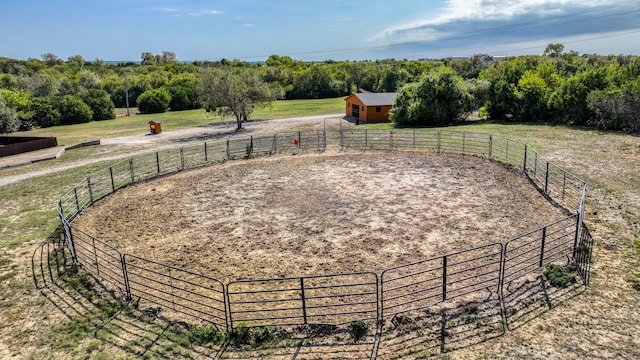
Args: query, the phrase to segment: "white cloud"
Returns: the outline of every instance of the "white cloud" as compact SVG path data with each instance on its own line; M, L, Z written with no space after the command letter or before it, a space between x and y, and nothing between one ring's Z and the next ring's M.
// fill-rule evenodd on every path
M576 13L578 17L589 11L591 18L596 16L600 13L593 10L600 9L604 11L614 8L626 7L638 10L638 4L624 4L611 0L528 0L524 1L516 0L448 0L438 16L427 19L422 19L388 28L371 38L370 40L389 44L394 43L421 41L432 41L467 32L473 33L479 29L485 29L491 26L499 26L503 27L517 25L537 19L553 17L561 17L569 14Z

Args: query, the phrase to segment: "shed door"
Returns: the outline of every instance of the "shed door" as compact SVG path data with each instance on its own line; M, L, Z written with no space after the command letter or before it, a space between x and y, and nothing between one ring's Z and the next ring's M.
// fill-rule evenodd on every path
M358 118L359 116L359 105L357 104L352 104L352 116Z

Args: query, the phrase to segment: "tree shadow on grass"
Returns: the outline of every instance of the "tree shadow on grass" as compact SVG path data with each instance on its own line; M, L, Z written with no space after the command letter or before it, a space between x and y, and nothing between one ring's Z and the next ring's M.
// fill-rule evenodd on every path
M32 255L32 275L35 286L40 292L65 318L54 326L54 338L50 339L55 350L73 353L79 341L89 338L95 339L108 346L115 347L128 354L137 357L168 358L191 358L196 357L219 358L224 346L218 344L206 344L200 345L193 341L193 326L185 323L169 320L162 316L157 309L137 310L135 302L124 302L108 291L75 264L65 245L60 229L56 231L37 247Z

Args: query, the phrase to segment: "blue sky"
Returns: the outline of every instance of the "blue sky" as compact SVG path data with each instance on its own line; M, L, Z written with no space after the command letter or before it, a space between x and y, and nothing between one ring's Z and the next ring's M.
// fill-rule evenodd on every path
M126 60L139 61L141 52L160 53L164 50L174 52L182 61L232 59L251 61L265 60L271 54L287 55L300 60L353 60L394 58L398 59L439 58L480 54L504 55L541 54L548 43L563 43L566 49L584 53L640 55L640 0L466 0L326 0L320 1L298 0L91 0L0 0L0 56L20 59L39 58L45 53L53 53L65 60L70 56L80 54L87 60Z

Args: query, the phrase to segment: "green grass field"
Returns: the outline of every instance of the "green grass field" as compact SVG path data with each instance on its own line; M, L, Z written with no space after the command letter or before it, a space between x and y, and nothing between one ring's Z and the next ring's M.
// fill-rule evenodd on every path
M556 126L521 124L489 124L459 125L456 130L488 132L529 143L552 161L566 168L589 183L586 220L595 240L594 257L591 286L578 296L569 298L535 319L494 339L449 352L441 357L451 359L543 359L554 358L569 359L640 358L640 290L640 261L640 138L630 135ZM219 348L213 345L200 346L193 342L193 328L116 304L83 286L83 278L71 277L65 281L55 280L46 266L47 253L43 259L40 245L59 225L54 208L56 199L74 184L93 171L109 166L113 160L69 169L0 187L0 348L0 358L57 359L80 359L195 358L215 357ZM147 119L160 119L170 129L210 124L214 120L195 111L163 114L164 118L156 116L143 116L65 127L37 130L32 133L58 136L66 142L95 138L104 133L117 137L147 130ZM261 115L264 119L287 116L342 112L341 98L314 103L304 102L275 105L272 113ZM64 166L107 150L94 147L69 151L63 158L18 169L0 170L0 177L56 166ZM362 128L386 128L390 124L362 125Z
M157 114L135 115L137 110L133 107L130 111L131 117L121 117L113 120L97 121L88 123L35 129L19 134L26 136L56 136L59 144L71 145L94 139L116 137L147 133L149 129L148 122L152 120L162 121L162 127L164 131L171 131L188 128L218 124L224 122L235 121L235 118L224 118L205 111L201 109ZM289 117L297 117L339 113L344 112L344 97L313 100L297 100L275 101L270 107L258 109L251 115L251 120L268 120ZM116 114L126 114L126 109L117 109Z

